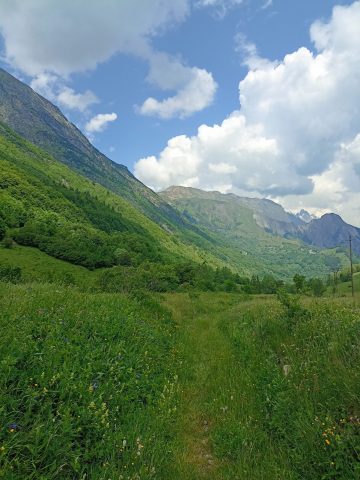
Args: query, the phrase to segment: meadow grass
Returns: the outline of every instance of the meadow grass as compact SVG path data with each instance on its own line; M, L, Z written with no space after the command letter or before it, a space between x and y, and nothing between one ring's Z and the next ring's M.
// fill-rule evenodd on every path
M212 479L285 480L341 479L352 480L360 477L360 331L359 308L347 299L334 301L304 299L293 314L273 297L248 298L234 295L202 294L195 299L177 295L168 296L166 301L180 327L185 368L181 370L179 377L183 395L179 406L183 414L179 421L177 476L168 478L195 479L207 478Z
M0 283L1 310L0 323L1 336L0 349L0 477L6 479L106 479L165 478L164 470L170 457L171 419L176 400L176 373L173 349L174 325L167 311L149 298L132 299L117 295L82 293L73 288L37 284L11 285Z
M79 265L75 265L70 263L53 257L33 247L23 246L14 243L12 248L5 248L0 245L0 265L9 265L16 266L21 268L23 280L26 282L36 281L35 282L49 283L68 284L70 283L82 288L90 289L95 285L96 281L103 269L91 270Z
M360 477L360 309L349 299L303 299L281 304L275 297L217 293L166 294L156 299L140 291L135 297L81 291L72 286L29 283L14 285L0 283L1 308L0 321L0 478L12 480L22 479L201 480L299 480L330 479L353 480Z

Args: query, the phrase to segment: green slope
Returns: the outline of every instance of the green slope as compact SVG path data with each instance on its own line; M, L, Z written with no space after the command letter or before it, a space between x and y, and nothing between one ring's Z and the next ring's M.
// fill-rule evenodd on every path
M230 264L237 265L243 273L264 275L270 273L282 278L291 278L296 273L300 272L307 276L323 276L329 273L333 264L339 262L346 263L346 254L338 254L332 250L324 250L314 247L310 247L297 240L289 239L267 232L266 225L278 229L285 223L291 223L292 219L281 207L273 202L262 201L255 199L245 199L232 195L224 195L218 192L206 192L195 189L183 187L172 187L161 193L165 200L173 205L181 213L200 228L205 230L220 244L224 257Z
M43 97L35 92L28 86L0 68L0 120L7 125L22 137L39 147L61 162L66 164L82 175L102 185L121 196L160 225L169 230L175 230L185 224L180 215L154 192L134 177L125 166L113 162L95 148L76 126L69 122L59 109Z
M123 198L100 185L81 176L40 149L24 140L3 124L0 124L0 214L14 238L20 244L34 246L55 257L90 268L107 267L114 264L116 251L120 249L127 251L135 264L147 260L165 263L181 258L201 262L205 259L212 264L221 263L214 256L208 255L199 248L189 243L184 242L174 235L166 231Z

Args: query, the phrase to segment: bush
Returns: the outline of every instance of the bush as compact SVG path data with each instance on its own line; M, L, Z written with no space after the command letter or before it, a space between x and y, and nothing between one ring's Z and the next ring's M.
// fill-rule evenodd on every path
M0 266L0 281L12 283L15 283L13 284L19 283L22 279L22 272L21 268L17 266L5 265L4 266Z
M9 236L5 236L4 240L3 241L3 246L8 249L11 249L13 246L13 239Z
M3 219L0 216L0 240L3 240L4 236L5 238L6 232L6 225Z
M301 306L299 302L299 298L294 296L289 295L284 289L279 289L277 293L277 297L281 304L284 308L287 318L292 321L295 320L299 320L303 318L307 317L309 312Z

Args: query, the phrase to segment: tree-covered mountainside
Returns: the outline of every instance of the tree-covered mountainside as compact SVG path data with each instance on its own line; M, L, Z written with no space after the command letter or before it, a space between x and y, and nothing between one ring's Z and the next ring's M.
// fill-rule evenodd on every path
M270 273L283 278L291 278L296 272L301 272L308 276L323 275L335 267L348 261L343 251L337 254L335 250L325 250L315 247L310 247L299 240L291 237L290 232L295 232L297 228L302 228L306 224L287 212L279 204L266 200L244 198L231 194L224 195L218 192L207 192L192 188L180 187L171 187L160 194L164 199L170 203L198 227L206 230L222 245L222 249L228 261L241 265L245 272L257 272L260 276Z
M85 178L54 159L50 155L21 138L2 123L0 129L0 220L3 226L18 243L35 247L55 257L90 268L107 267L123 262L127 262L136 265L146 260L163 263L172 262L178 259L186 259L201 263L205 258L214 265L222 263L210 254L206 253L189 243L184 243L177 237L167 232L124 199L96 183Z
M136 179L125 166L113 162L95 148L74 124L68 121L59 109L43 97L35 92L28 86L0 68L0 120L7 125L22 137L46 151L52 156L86 177L102 185L126 199L133 205L161 225L170 230L183 225L183 220L176 211L165 202L159 196Z

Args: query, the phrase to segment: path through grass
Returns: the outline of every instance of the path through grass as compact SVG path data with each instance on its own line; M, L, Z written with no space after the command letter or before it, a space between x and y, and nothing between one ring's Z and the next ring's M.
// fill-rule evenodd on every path
M185 295L167 295L165 303L172 312L178 327L178 343L182 362L179 373L180 394L173 469L169 478L187 480L272 480L351 479L360 478L360 383L359 352L360 325L357 310L341 302L330 304L329 300L307 303L292 319L272 297L248 300L239 296L208 294L190 297Z
M200 296L190 298L184 295L168 296L167 304L171 310L180 330L181 346L180 354L183 359L180 382L182 389L181 393L178 431L179 441L175 452L176 462L177 478L187 479L208 478L217 478L221 469L220 461L214 456L211 444L211 434L218 415L214 415L214 409L221 416L221 408L226 409L225 403L229 403L231 396L231 379L229 375L229 369L234 362L231 346L219 327L219 322L224 312L224 304L216 297L216 302L205 303Z

